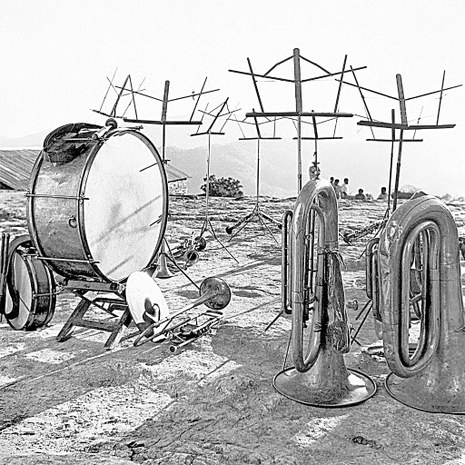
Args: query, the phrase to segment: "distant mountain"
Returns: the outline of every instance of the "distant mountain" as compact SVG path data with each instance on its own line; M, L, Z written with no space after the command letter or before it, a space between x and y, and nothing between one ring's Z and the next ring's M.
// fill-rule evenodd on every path
M322 172L322 177L328 179L331 175L342 180L346 177L350 179L349 188L353 194L360 188L376 197L381 186L386 186L389 169L389 151L384 147L362 144L357 141L346 140L342 143L321 143L318 152L318 158ZM281 198L295 196L297 192L297 150L295 141L283 139L279 141L261 141L260 180L260 195L277 197ZM256 195L256 183L257 145L255 141L235 141L223 144L212 144L210 173L217 177L231 177L240 181L245 195ZM168 139L166 155L172 166L181 170L190 176L188 183L188 192L195 194L202 192L200 188L206 175L208 150L205 138L200 141L185 134L181 136L173 132ZM41 148L45 137L52 129L18 138L0 137L0 148ZM415 165L408 166L409 160L407 159L402 175L401 186L407 180L427 192L426 179ZM313 143L305 142L302 147L302 180L304 184L308 181L308 170L313 158ZM160 134L151 127L149 131L144 131L160 151ZM191 148L177 148L175 144Z
M245 195L255 195L256 188L257 153L254 144L246 144L239 142L222 145L213 145L211 149L210 174L214 174L217 178L226 177L231 177L240 181ZM262 150L260 164L260 195L280 197L295 195L296 191L296 176L293 163L289 163L278 148L267 148ZM166 153L167 159L176 167L187 173L191 177L188 181L188 192L193 193L201 192L200 186L204 183L206 177L208 152L207 148L199 147L187 150L173 147L168 147ZM285 150L288 157L295 157L291 142L289 149ZM307 176L304 172L304 180L307 181Z
M44 140L46 136L52 131L50 130L45 130L40 132L16 138L13 138L4 136L0 136L0 148L41 148Z

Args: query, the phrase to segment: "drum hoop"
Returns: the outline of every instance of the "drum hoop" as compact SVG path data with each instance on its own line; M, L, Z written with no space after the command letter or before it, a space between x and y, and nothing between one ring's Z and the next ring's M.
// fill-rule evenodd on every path
M25 251L21 250L21 247L25 247L27 243L23 243L17 248L16 252L21 258L25 262L28 272L29 277L31 284L31 289L32 293L28 319L25 325L25 328L29 327L33 324L38 306L38 302L37 297L34 296L38 289L38 282L36 274L34 269L34 265L32 257L24 256Z
M45 255L38 237L36 230L35 218L34 209L34 197L29 195L27 203L27 222L29 234L31 240L39 255L40 256L45 256ZM44 159L44 153L45 152L41 151L34 164L32 169L29 182L28 191L30 194L34 194L40 168ZM56 269L54 269L54 266L52 262L45 264L58 274L60 272Z
M49 323L53 317L56 305L56 283L52 272L46 265L46 263L38 258L30 256L25 258L25 261L29 263L31 270L33 281L33 292L40 292L40 287L46 285L49 295L36 296L32 298L34 305L33 318L31 322L27 321L30 323L29 329L34 329L43 326ZM37 310L39 306L39 302L43 305L43 299L49 299L46 302L47 309L45 319L39 322L35 321L37 314ZM45 282L39 282L39 278L37 273L41 270L43 271Z
M145 268L149 267L153 262L161 246L166 229L168 213L168 185L166 173L160 154L154 145L147 136L135 130L123 128L117 128L107 133L104 140L92 148L88 155L84 165L79 186L79 196L84 198L89 173L98 152L106 140L112 136L118 134L132 134L142 141L151 152L159 166L162 180L163 198L163 205L162 218L158 240L154 247L154 251ZM92 257L86 234L84 221L85 219L84 206L84 202L79 202L77 220L81 242L84 251L87 258L91 259ZM90 265L95 272L100 277L106 282L114 282L102 273L97 264L91 262ZM125 282L128 277L126 277L118 282Z

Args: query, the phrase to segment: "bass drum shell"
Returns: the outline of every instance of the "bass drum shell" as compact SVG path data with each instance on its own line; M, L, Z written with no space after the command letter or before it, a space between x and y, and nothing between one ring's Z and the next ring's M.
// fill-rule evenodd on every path
M28 206L28 225L31 236L39 254L56 273L66 277L111 282L123 282L131 272L149 267L154 260L162 241L166 227L168 208L168 187L163 163L156 149L147 137L137 131L126 129L118 129L108 132L103 139L95 139L88 133L95 128L88 124L89 131L81 135L87 125L81 123L62 127L53 132L46 140L51 140L38 157L31 176ZM67 126L80 128L79 132L66 132Z
M22 236L11 243L8 259L8 270L6 280L5 319L14 330L33 330L46 325L50 322L54 315L56 300L56 285L52 272L35 256L36 252L29 236Z

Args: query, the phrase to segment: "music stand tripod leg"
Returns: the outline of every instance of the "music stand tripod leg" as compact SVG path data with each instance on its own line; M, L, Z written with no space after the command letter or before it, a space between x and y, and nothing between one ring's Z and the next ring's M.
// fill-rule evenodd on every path
M230 227L230 230L234 229L237 227L239 228L236 232L232 233L230 239L229 237L228 242L240 233L241 230L248 224L246 223L250 222L257 214L255 207L252 212L245 216L239 219L234 225ZM228 233L228 227L227 229L226 233L227 231Z
M229 250L218 238L214 230L210 220L208 218L208 224L210 228L210 231L213 236L215 239L226 252L239 264L239 262Z
M356 343L360 346L361 345L356 338L358 338L357 337L365 322L367 318L370 313L372 306L372 301L368 300L364 307L362 309L359 313L356 318L357 321L363 313L364 312L366 312L363 318L354 335L352 336L351 343Z
M278 240L277 240L269 227L264 220L263 217L266 218L266 216L264 215L258 214L259 221L260 221L263 226L268 232L274 240L278 246L279 245L280 245Z

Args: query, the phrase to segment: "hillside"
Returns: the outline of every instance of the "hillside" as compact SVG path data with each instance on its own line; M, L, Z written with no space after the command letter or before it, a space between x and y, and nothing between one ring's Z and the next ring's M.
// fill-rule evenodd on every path
M323 141L319 144L318 153L319 166L324 178L334 177L342 180L346 177L350 178L349 187L353 194L360 188L376 197L382 186L388 186L390 144L376 144L364 143L348 138L341 141ZM296 141L288 139L273 141L262 141L260 147L261 160L260 175L260 195L282 198L297 195L297 152ZM212 138L210 173L220 177L232 177L240 181L245 195L256 195L256 179L257 145L256 141L237 141L219 144L214 142L225 140ZM177 133L169 134L166 155L173 166L189 174L188 193L198 194L207 170L208 142L206 138L191 138L184 130ZM411 185L419 190L443 197L448 192L450 198L462 197L465 193L465 186L462 179L459 183L451 181L455 174L449 170L447 177L450 181L445 189L440 170L447 167L439 166L434 168L421 165L423 148L414 150L407 148L404 152L401 170L400 186ZM11 138L0 136L0 147L41 147L48 130L19 138ZM302 141L302 166L303 184L308 180L308 170L313 158L313 141ZM143 131L160 151L160 134L157 128L146 127Z

